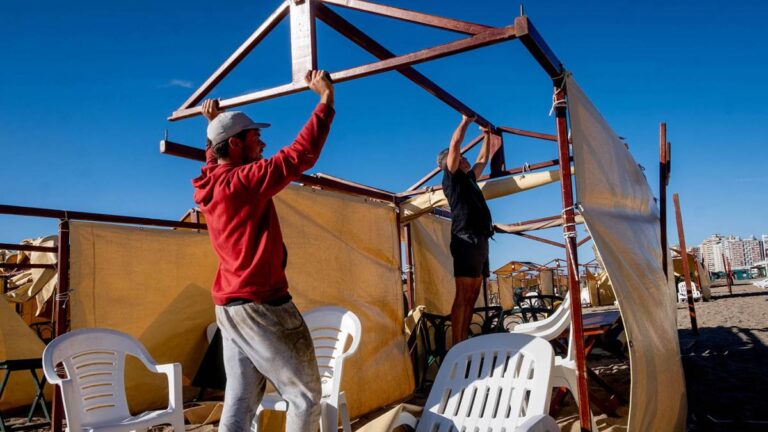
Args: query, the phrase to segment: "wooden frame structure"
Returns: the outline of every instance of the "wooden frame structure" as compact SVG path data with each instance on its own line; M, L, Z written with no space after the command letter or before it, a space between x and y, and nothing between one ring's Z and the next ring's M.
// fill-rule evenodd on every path
M491 129L492 136L489 179L558 165L561 182L562 222L565 243L547 242L565 248L572 309L572 323L575 333L579 404L580 425L582 430L592 430L587 381L580 296L577 247L589 240L577 241L571 164L572 158L569 140L563 65L526 15L515 17L513 25L494 27L407 10L361 0L284 0L267 19L168 119L174 121L202 114L200 103L225 76L234 69L281 20L290 15L292 82L280 86L220 100L221 108L230 108L308 90L303 78L307 71L317 69L316 18L320 20L378 58L377 62L330 73L331 79L337 83L395 70L460 113L476 118L475 123ZM422 74L413 69L414 65L515 39L519 39L553 82L556 134L548 134L495 125ZM345 8L464 34L466 38L403 55L396 55L332 10L329 6ZM557 142L558 159L507 170L505 162L502 132ZM440 172L434 169L403 192L395 194L328 177L304 176L298 181L308 185L362 195L398 204L408 198L427 191L419 188ZM409 306L413 306L414 287L412 270L413 262L410 227L407 223L401 233L405 254L404 270L406 274ZM164 140L161 144L161 153L204 161L203 150ZM477 137L461 149L462 154L478 144L483 138ZM540 241L545 239L521 233L525 237Z
M318 19L375 56L380 61L330 73L331 79L338 83L390 71L398 72L458 112L476 117L476 123L492 130L490 174L480 179L497 178L557 166L560 174L562 214L543 219L560 220L564 238L563 244L522 232L518 235L565 249L569 291L571 298L578 382L580 427L585 431L592 430L589 406L582 314L580 300L578 247L590 240L589 236L580 240L577 236L571 164L573 157L568 135L567 90L564 86L565 68L526 15L517 16L509 26L494 27L407 10L361 0L284 0L267 19L168 119L173 121L201 115L200 103L286 16L290 19L292 72L290 82L276 87L221 100L221 108L231 108L308 90L302 78L308 69L317 69L317 48L314 25ZM555 134L530 131L494 124L412 67L429 61L512 40L519 40L551 79L555 102ZM59 219L58 275L59 279L55 300L55 335L66 332L69 262L69 220L80 220L180 228L205 229L204 224L70 211L0 205L0 214L6 214ZM463 34L466 38L403 55L396 55L335 12L332 8L346 8ZM324 175L302 176L299 182L316 187L364 196L397 205L410 198L428 191L423 186L440 171L433 169L403 192L394 193ZM506 167L503 137L504 133L557 143L558 158L512 169ZM666 253L665 189L669 176L670 145L666 141L666 125L662 126L660 163L662 175L661 183L662 247ZM407 275L409 307L413 305L414 294L412 240L410 225L399 223L405 259L401 266ZM162 153L202 161L206 158L202 149L163 140L160 149ZM59 398L55 396L52 431L61 431L62 412ZM465 153L482 141L482 137L476 137L460 150ZM433 213L445 216L445 211L436 209Z
M58 248L0 243L0 248L21 251L32 251L53 252L57 253L57 264L0 264L0 268L55 268L57 272L57 282L53 302L53 338L57 337L67 332L69 324L69 311L67 307L69 296L69 277L70 255L69 224L71 220L75 220L172 228L207 229L204 224L149 218L125 216L107 214L6 205L0 204L0 214L33 217L51 218L59 220L58 242ZM51 432L62 432L62 421L64 417L62 401L58 391L54 391L52 400L51 419Z

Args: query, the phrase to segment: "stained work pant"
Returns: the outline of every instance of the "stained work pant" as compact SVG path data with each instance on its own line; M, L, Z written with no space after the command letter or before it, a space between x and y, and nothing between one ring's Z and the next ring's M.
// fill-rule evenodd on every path
M257 408L264 395L267 379L271 381L275 388L288 403L288 410L286 414L286 432L299 432L316 431L319 423L321 390L319 374L312 340L307 327L294 303L290 301L279 306L250 303L234 306L216 306L216 319L222 335L225 370L227 379L224 407L219 427L220 432L240 432L249 431Z

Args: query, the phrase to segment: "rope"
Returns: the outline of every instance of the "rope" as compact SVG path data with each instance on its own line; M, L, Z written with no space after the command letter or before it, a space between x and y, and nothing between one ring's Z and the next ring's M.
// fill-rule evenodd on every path
M580 203L577 202L571 207L566 208L561 211L561 216L563 219L563 225L564 231L563 235L566 239L570 238L574 238L577 236L576 231L576 227L577 223L575 221L575 214L581 214L582 207ZM569 210L574 210L574 222L570 223L565 223L565 212ZM574 228L573 231L571 231L564 229L571 226Z
M561 100L557 100L556 93L557 95L557 91L555 91L554 93L553 91L551 110L550 108L549 114L549 118L550 116L551 118L554 113L556 108L562 107L566 107L566 103L565 99Z
M71 292L75 290L71 290L69 291L64 293L56 294L54 298L56 302L62 302L62 307L65 308L68 301L70 297Z
M566 107L566 102L564 98L562 101L557 101L556 95L559 90L563 90L565 87L565 78L572 75L569 71L565 71L557 76L552 78L553 82L560 80L560 84L553 92L552 101L553 99L551 108L549 112L549 118L554 114L556 108L561 107Z

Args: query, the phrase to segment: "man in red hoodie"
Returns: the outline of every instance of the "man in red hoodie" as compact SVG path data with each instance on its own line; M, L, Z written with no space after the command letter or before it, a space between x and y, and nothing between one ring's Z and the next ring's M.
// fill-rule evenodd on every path
M320 101L293 143L279 150L274 156L264 159L262 153L265 145L259 132L270 124L254 122L242 112L221 112L216 99L203 102L203 113L209 119L207 161L200 176L193 180L195 201L205 216L212 245L220 260L212 291L217 321L222 334L225 368L227 379L224 408L218 430L224 432L238 432L250 430L252 419L265 391L266 379L270 380L288 403L285 431L302 432L317 430L320 413L321 386L312 340L307 328L288 291L288 283L284 272L287 255L272 197L316 163L328 134L334 114L334 90L324 71L310 71L306 78L309 87L320 96Z

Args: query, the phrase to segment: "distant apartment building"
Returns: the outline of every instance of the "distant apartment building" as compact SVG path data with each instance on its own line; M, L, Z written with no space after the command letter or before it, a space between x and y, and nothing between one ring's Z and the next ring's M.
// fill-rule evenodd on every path
M722 243L723 237L717 234L715 234L705 239L699 247L701 255L704 265L709 272L720 272L725 271L725 269L722 257L724 252Z
M744 255L745 261L745 266L751 266L763 260L762 240L757 240L753 235L748 238L743 240Z
M696 246L694 246L688 248L688 253L696 257L697 260L702 260L702 256L700 247Z
M763 258L764 260L768 260L768 234L763 234L762 237L762 244Z
M730 263L731 268L741 268L746 266L746 260L743 240L737 236L729 236L723 240L723 246L724 252Z
M766 259L766 252L768 244L768 235L763 235L760 241L753 236L743 239L737 236L728 236L726 237L716 234L709 237L703 241L699 248L701 258L708 271L713 272L720 272L725 271L725 263L722 257L726 257L729 262L732 269L747 268Z

